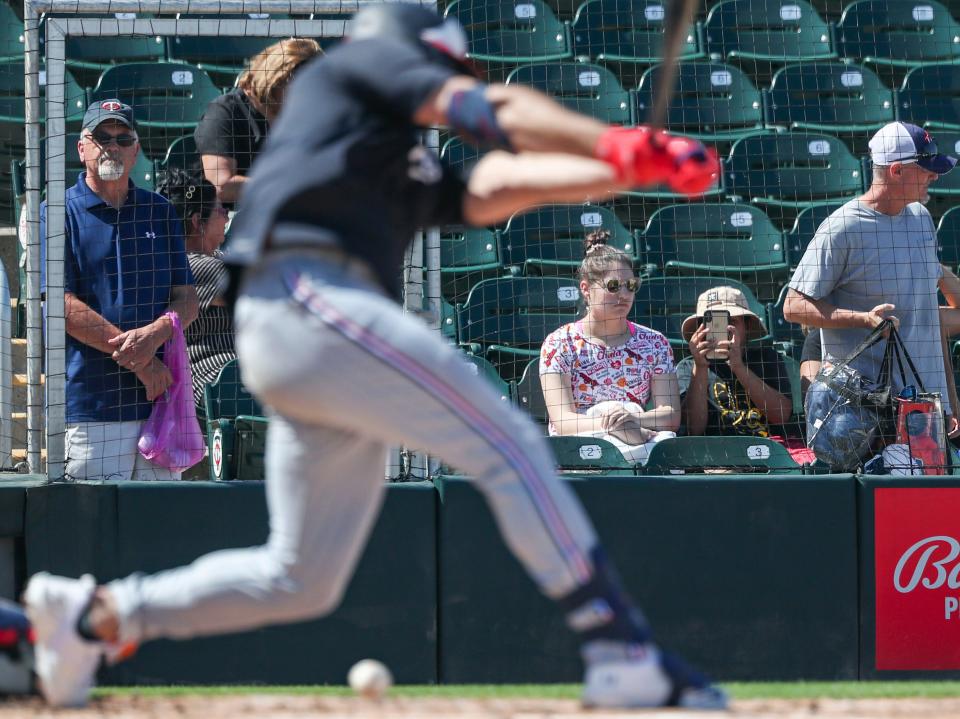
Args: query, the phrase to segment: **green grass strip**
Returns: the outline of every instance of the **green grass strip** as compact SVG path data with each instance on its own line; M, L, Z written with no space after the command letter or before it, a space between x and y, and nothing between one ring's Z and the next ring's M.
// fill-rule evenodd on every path
M770 682L728 683L723 685L735 699L804 699L937 698L960 697L960 681L865 681L861 682ZM394 687L390 693L395 696L410 697L466 698L476 699L503 698L575 699L579 696L580 684L550 684L546 685L411 685ZM173 697L190 695L217 696L252 694L299 695L316 696L351 696L351 690L343 686L172 686L102 687L95 690L95 696L116 696Z

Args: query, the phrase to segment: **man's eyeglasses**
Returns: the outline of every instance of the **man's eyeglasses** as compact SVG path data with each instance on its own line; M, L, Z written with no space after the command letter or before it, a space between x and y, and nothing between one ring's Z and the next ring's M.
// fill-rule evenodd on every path
M639 279L635 278L628 279L624 282L616 278L611 278L605 282L599 284L612 294L620 293L621 289L625 289L632 294L635 294L638 290L641 284Z
M118 146L124 148L132 147L136 143L138 138L132 134L121 134L115 136L105 132L95 130L90 134L91 139L100 147L106 147L114 143Z

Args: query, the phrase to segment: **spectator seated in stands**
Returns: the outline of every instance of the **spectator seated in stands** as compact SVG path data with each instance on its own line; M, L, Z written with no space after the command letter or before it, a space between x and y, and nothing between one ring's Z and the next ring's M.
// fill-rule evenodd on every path
M770 426L783 426L790 420L792 413L791 386L783 360L771 344L749 342L768 333L763 321L751 311L747 299L739 289L719 285L699 295L696 314L685 319L680 329L689 346L690 356L678 363L677 372L681 394L684 426L688 435L749 435L774 439L784 444L798 463L812 462L814 458L801 438L774 436ZM705 321L705 317L720 318L722 322Z
M549 434L601 437L610 441L631 461L644 462L652 442L674 435L680 421L680 400L671 347L665 335L627 320L640 281L635 275L630 257L622 251L606 244L611 233L603 229L587 235L585 257L578 271L580 292L587 306L583 319L562 326L546 337L541 349L539 373L550 421Z
M285 91L297 71L309 60L323 52L316 40L305 38L288 38L269 46L252 58L248 69L240 76L236 88L211 102L202 116L194 133L197 150L201 157L204 175L216 188L222 204L234 203L238 198L251 166L261 150L271 124L279 113Z
M233 315L219 294L226 281L227 271L220 257L220 247L223 242L227 213L218 200L215 187L205 179L174 168L160 174L157 191L169 200L183 220L187 257L199 298L199 315L185 332L193 379L193 393L199 411L203 410L203 391L205 386L215 380L224 364L235 358Z

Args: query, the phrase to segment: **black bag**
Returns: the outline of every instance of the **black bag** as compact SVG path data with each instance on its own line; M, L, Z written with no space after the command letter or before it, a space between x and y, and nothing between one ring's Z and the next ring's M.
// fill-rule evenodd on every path
M872 455L877 438L892 441L896 433L896 404L891 379L895 360L903 386L907 381L904 365L906 359L919 391L925 391L915 366L908 354L898 333L891 320L884 320L846 358L831 366L821 368L808 391L807 398L808 436L807 445L821 461L827 464L835 471L853 471ZM876 379L868 379L851 365L862 353L882 341L887 341L884 357ZM889 330L886 340L883 334Z

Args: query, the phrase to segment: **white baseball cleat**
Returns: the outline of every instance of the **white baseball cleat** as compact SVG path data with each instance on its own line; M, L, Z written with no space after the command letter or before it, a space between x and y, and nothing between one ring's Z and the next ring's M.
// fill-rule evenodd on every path
M675 657L650 646L641 656L634 658L622 657L588 663L581 702L585 707L600 708L648 708L670 706L703 710L723 710L727 708L728 700L725 692L711 684L707 679Z
M78 635L75 628L80 614L89 603L96 585L92 576L85 575L79 579L70 579L41 572L30 578L24 596L24 603L35 634L35 669L40 681L41 692L48 703L55 707L81 707L86 704L104 649L103 643L87 641Z

